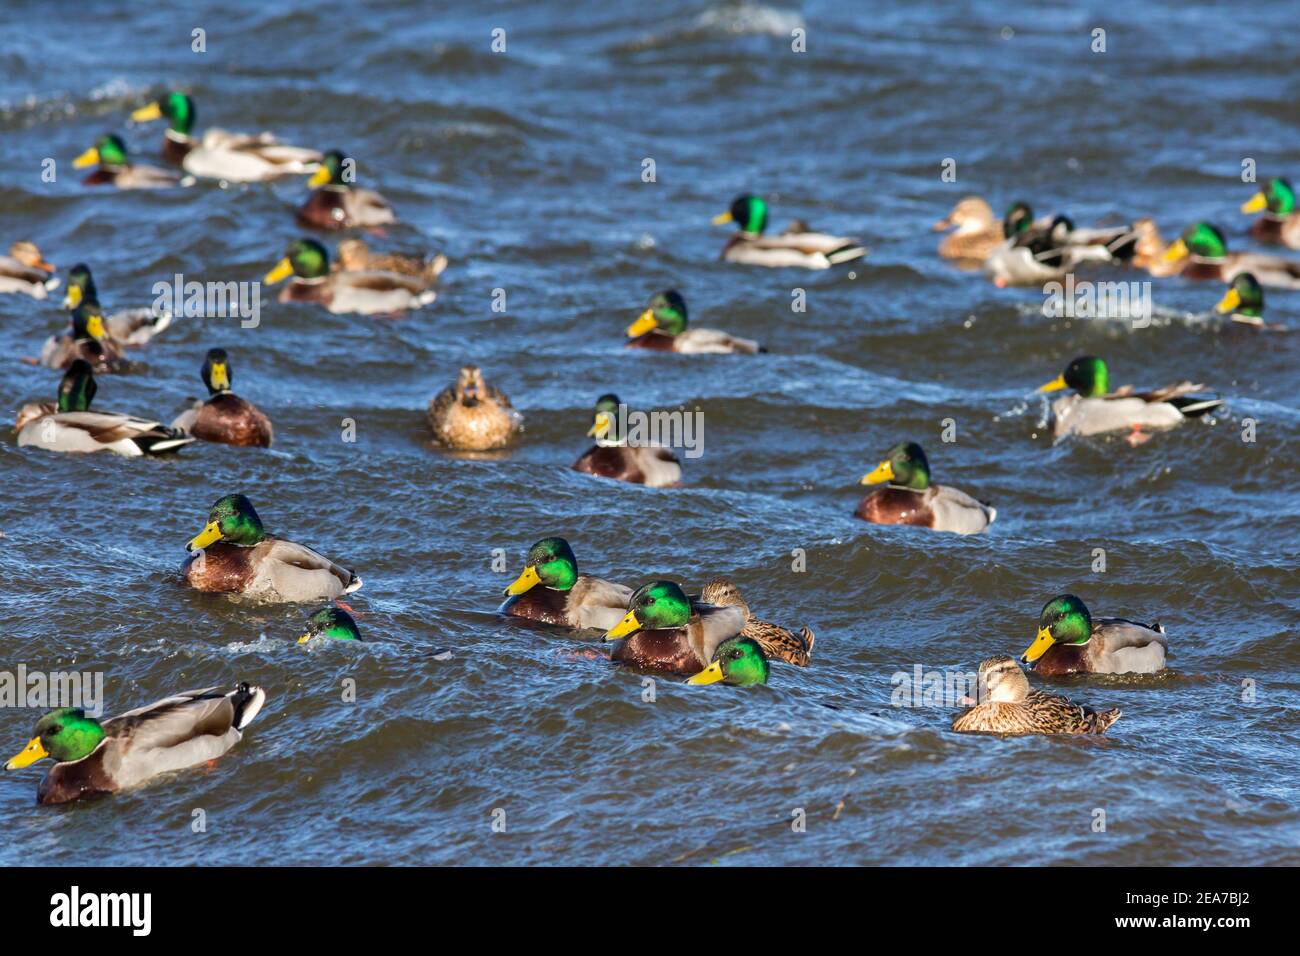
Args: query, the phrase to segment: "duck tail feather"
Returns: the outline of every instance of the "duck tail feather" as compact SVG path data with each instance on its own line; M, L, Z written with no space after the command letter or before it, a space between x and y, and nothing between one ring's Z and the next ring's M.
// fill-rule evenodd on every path
M827 253L827 259L832 265L836 265L862 258L868 254L868 250L865 247L856 245L846 245Z

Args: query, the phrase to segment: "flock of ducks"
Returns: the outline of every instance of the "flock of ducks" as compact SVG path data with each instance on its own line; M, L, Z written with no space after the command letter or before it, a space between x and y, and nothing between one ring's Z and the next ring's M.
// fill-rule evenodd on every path
M765 685L772 660L809 667L816 635L755 618L734 582L716 577L691 596L677 580L657 579L632 587L581 573L568 541L550 536L534 543L516 580L506 588L500 614L577 632L602 631L613 662L655 673L686 677L689 684ZM198 370L209 398L195 401L170 423L91 409L100 376L129 370L128 349L143 347L170 325L173 316L148 309L103 310L89 266L79 263L68 272L68 329L48 339L35 363L63 372L55 401L24 404L15 422L19 445L61 452L111 451L129 457L173 452L195 440L267 448L274 438L270 418L234 391L231 357L212 347ZM997 285L1040 283L1101 264L1230 283L1217 309L1234 321L1263 328L1263 286L1300 288L1300 263L1277 257L1229 252L1219 229L1199 221L1166 246L1150 219L1115 228L1077 229L1065 215L1036 220L1028 204L1016 202L999 222L984 199L968 196L935 229L952 231L939 245L940 256L983 268ZM210 761L233 747L266 701L265 690L244 684L187 692L100 722L73 708L42 716L28 745L5 765L11 771L50 757L55 763L38 788L39 803L58 803L132 787L163 773ZM322 232L380 228L397 220L392 206L378 192L355 185L355 164L340 151L320 152L284 144L268 133L194 132L196 109L188 94L174 92L131 113L134 123L167 119L159 167L133 162L121 137L108 133L74 160L74 167L93 168L84 184L122 189L186 188L200 178L252 183L292 175L308 176L309 194L295 214L299 225ZM953 730L1016 734L1102 733L1121 716L1117 709L1095 712L1062 696L1031 689L1021 663L1043 675L1153 673L1165 669L1167 645L1163 627L1117 618L1093 618L1081 598L1064 593L1044 605L1033 641L1020 658L992 657L979 666L979 698L953 721ZM230 493L213 504L201 531L187 543L181 581L196 590L274 602L318 604L299 639L363 640L343 598L363 586L359 575L310 548L268 531L248 497ZM447 259L374 253L357 237L339 243L336 262L317 238L294 240L264 281L285 283L279 301L317 304L334 313L389 315L431 304ZM1112 387L1103 359L1082 355L1038 391L1071 390L1051 405L1056 436L1167 429L1224 404L1189 381L1144 392ZM894 446L861 483L876 486L853 512L862 520L964 534L984 532L997 510L956 488L932 483L927 455L915 441ZM799 220L777 235L767 233L768 204L746 193L713 221L737 227L722 249L721 260L744 265L828 270L867 255L859 240L817 232ZM475 452L504 448L519 438L524 418L476 366L469 365L427 405L433 439L447 448ZM682 465L669 449L632 442L621 431L619 397L608 393L597 400L589 434L596 442L571 468L594 476L664 488L681 484ZM675 289L657 293L626 330L627 348L692 354L756 354L766 350L757 342L724 331L689 326L686 301ZM1258 216L1251 237L1300 249L1300 218L1289 181L1275 178L1241 208ZM19 241L0 260L0 293L23 293L41 301L59 286L56 269L31 242Z

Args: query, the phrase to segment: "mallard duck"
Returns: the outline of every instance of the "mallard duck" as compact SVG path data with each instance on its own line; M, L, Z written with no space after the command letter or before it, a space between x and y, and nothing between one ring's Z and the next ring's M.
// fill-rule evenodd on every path
M368 271L391 272L423 280L426 288L436 283L448 264L447 256L440 254L427 258L391 253L372 253L364 240L352 238L340 241L337 251L338 256L333 268L353 272L364 272Z
M765 351L755 341L734 336L717 330L697 328L687 329L687 308L683 298L676 290L668 290L654 296L650 304L626 330L628 341L625 347L692 354L707 353L729 353L754 354Z
M746 194L735 198L728 211L713 218L713 225L735 222L738 228L724 246L720 256L722 260L743 264L773 267L799 267L811 269L824 269L864 257L868 252L856 239L817 233L801 220L796 220L780 235L772 236L763 234L767 224L768 206L763 198Z
M1240 207L1245 214L1265 213L1255 219L1249 232L1251 237L1262 242L1284 245L1293 249L1300 249L1300 214L1297 210L1294 190L1289 180L1284 178L1273 178L1268 181L1261 190Z
M322 636L328 639L348 641L362 641L357 624L351 615L343 608L331 606L319 610L312 615L308 622L306 630L297 640L298 644L306 643L316 637Z
M129 162L124 142L117 136L109 134L100 138L96 145L88 149L73 160L73 167L79 169L97 165L97 169L83 180L84 185L110 184L120 189L143 189L175 187L189 184L179 174L163 168Z
M107 337L123 347L143 346L172 323L172 315L167 309L155 313L152 307L137 307L102 316ZM89 267L84 263L77 263L68 273L69 282L63 305L67 310L74 310L84 302L89 302L100 308L96 286Z
M171 123L163 138L162 156L170 163L180 166L192 175L234 182L264 181L287 175L315 172L321 159L319 151L282 144L267 132L254 135L233 133L219 129L210 129L198 140L191 135L196 115L193 100L187 95L174 90L159 100L137 109L131 115L132 122L143 123L166 117Z
M763 648L757 640L746 636L726 639L715 649L712 660L706 668L688 679L686 683L692 685L706 685L720 682L728 685L745 686L768 683L769 665Z
M91 367L85 360L75 359L60 382L57 403L28 403L19 411L15 427L19 446L32 446L60 452L83 453L110 451L129 458L172 451L195 440L179 431L163 426L158 422L115 413L91 411L90 406L97 389Z
M1109 389L1109 372L1105 362L1096 356L1082 356L1072 361L1061 375L1036 389L1041 394L1069 388L1076 393L1055 400L1051 407L1055 438L1074 433L1083 436L1130 429L1137 433L1143 428L1162 430L1174 427L1189 418L1199 417L1224 404L1222 399L1195 395L1204 391L1205 386L1187 381L1146 392L1136 392L1132 386L1124 386L1111 393Z
M501 448L510 443L522 429L524 417L514 409L507 395L486 383L479 367L467 364L460 370L456 383L443 389L428 404L427 417L435 438L442 444L458 450L482 451Z
M1197 222L1185 230L1179 239L1165 249L1164 258L1167 263L1183 263L1179 274L1188 279L1214 279L1229 283L1238 273L1251 272L1261 285L1285 288L1300 288L1300 261L1254 253L1229 253L1222 232L1207 222Z
M1230 286L1215 308L1218 313L1228 315L1232 322L1260 329L1279 331L1286 330L1284 325L1267 323L1263 320L1264 302L1264 291L1252 273L1238 273L1233 279Z
M293 279L280 293L279 302L315 302L336 314L391 314L428 305L436 299L436 292L425 288L421 280L388 272L331 272L328 253L318 241L303 238L291 244L284 257L262 280L268 284L275 284L292 275Z
M716 607L699 602L692 604L680 587L672 581L658 580L644 585L631 595L627 612L620 622L605 634L605 641L622 640L612 651L610 660L643 669L690 676L698 673L710 665L719 646L728 639L739 636L746 622L745 611L739 607Z
M8 256L0 256L0 293L22 293L39 300L45 299L50 291L58 287L60 280L52 275L56 267L45 260L35 244L27 241L17 241L10 245Z
M631 588L596 577L579 574L576 558L565 538L551 537L536 542L529 550L523 571L505 591L507 598L499 613L569 628L610 630L625 616L632 593Z
M241 446L270 447L274 433L269 418L250 402L236 395L231 391L233 375L225 349L215 348L209 351L200 370L202 380L208 388L210 397L205 401L197 401L172 422L172 427L205 441Z
M809 666L815 637L811 628L804 627L798 635L778 625L754 618L751 611L734 583L725 578L717 577L708 582L701 591L699 602L715 606L734 606L742 609L746 617L746 623L741 632L741 637L756 640L766 658L777 658L798 666Z
M1045 226L1032 224L1032 213L1025 204L1016 204L1008 214L1003 226L1007 239L994 250L985 261L985 269L997 286L1033 285L1062 278L1085 262L1113 262L1132 259L1139 237L1131 226L1081 230L1065 215L1057 215Z
M82 302L71 314L72 332L52 336L44 343L39 359L40 364L46 367L60 370L68 368L74 360L80 359L88 362L97 374L111 374L125 371L130 365L118 344L107 337L106 326L102 312L97 302Z
M913 442L902 442L891 448L886 459L861 479L861 484L889 483L864 497L855 510L855 516L870 523L913 525L966 535L984 531L996 518L997 510L950 486L931 485L928 460L921 446Z
M596 438L596 445L583 454L572 466L573 470L587 474L655 487L671 487L680 484L682 472L680 462L669 449L645 444L630 444L620 419L620 409L624 407L617 395L605 394L596 401L594 423L586 434Z
M375 227L397 222L396 216L389 202L376 191L354 186L355 174L342 153L334 149L323 156L319 167L308 182L313 191L307 201L297 210L296 217L300 225L325 230Z
M984 660L979 666L979 680L982 699L953 720L952 729L958 732L976 732L1020 735L1033 734L1102 734L1121 717L1118 707L1099 712L1072 702L1069 698L1040 691L1031 691L1028 679L1013 659L1005 655Z
M208 763L227 752L242 739L244 729L254 720L267 700L263 688L242 683L227 692L218 687L187 691L101 722L87 715L82 708L63 708L49 712L36 723L34 739L5 765L5 770L17 770L48 757L56 761L39 784L36 803L46 806L113 793L143 784L159 775Z
M182 568L182 579L196 590L220 593L237 593L262 601L299 603L333 599L359 589L364 583L355 573L334 563L310 548L266 533L261 521L248 498L241 494L225 495L213 505L204 529L187 544L186 551L193 552Z
M1002 222L996 219L988 203L979 196L968 196L959 201L947 217L934 224L933 231L942 232L956 228L942 239L938 247L939 256L946 258L982 262L1006 240Z
M1041 675L1054 676L1076 673L1154 673L1165 669L1167 646L1164 628L1160 624L1148 625L1121 618L1101 618L1094 620L1082 600L1073 595L1065 594L1052 599L1042 609L1035 639L1021 657L1021 662L1029 664Z
M1146 271L1156 277L1165 277L1175 275L1181 270L1181 266L1166 260L1165 256L1168 246L1163 239L1157 225L1152 218L1145 218L1136 219L1133 226L1137 240L1131 264L1138 268Z

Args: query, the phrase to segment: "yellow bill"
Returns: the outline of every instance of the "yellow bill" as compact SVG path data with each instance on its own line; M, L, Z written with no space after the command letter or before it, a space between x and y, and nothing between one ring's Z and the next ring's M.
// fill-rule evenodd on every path
M130 114L130 119L134 122L141 123L156 120L162 118L162 113L160 105L157 101L135 110Z
M510 596L522 594L542 583L535 566L528 566L511 585L506 588L505 593Z
M263 280L266 284L270 285L275 284L287 278L293 274L293 264L289 258L285 257L278 262L265 276Z
M43 746L39 737L34 737L24 749L5 764L5 770L11 770L20 769L49 756Z
M641 625L634 611L629 611L620 623L606 633L603 640L610 641L615 640L628 635L640 629Z
M301 644L307 643L313 636L309 633L305 633L299 637L296 643Z
M1189 251L1185 242L1180 238L1170 245L1162 257L1163 261L1171 262L1180 260L1188 255Z
M1027 650L1021 655L1021 662L1030 663L1037 661L1055 643L1055 639L1047 628L1039 628L1035 639Z
M724 674L720 662L714 661L704 670L688 679L686 683L692 685L704 685L716 683L724 680Z
M219 390L230 390L230 380L227 365L223 362L219 362L211 364L210 371L210 377L213 388Z
M223 534L217 522L210 522L205 525L204 529L187 544L187 551L196 551L222 539Z
M315 188L323 186L329 183L331 178L331 172L327 166L321 164L308 180L309 187Z
M600 412L596 415L594 424L586 434L590 437L594 437L598 439L602 439L609 433L611 426L611 415L607 412Z
M65 295L63 303L65 309L74 309L82 302L82 290L80 286L74 285L70 285Z
M653 310L647 308L626 330L627 337L632 338L638 337L651 331L657 327L657 322L655 318Z
M722 225L733 221L733 217L730 211L726 211L715 216L712 220L712 225Z
M881 462L876 468L861 479L860 484L873 484L890 481L894 478L894 474L891 462L887 460Z
M92 146L73 160L73 167L78 169L87 167L98 164L100 160L98 148Z
M1266 211L1268 205L1266 195L1261 191L1252 196L1249 200L1240 207L1240 212L1248 214Z
M1230 313L1236 310L1241 304L1241 296L1237 289L1230 287L1221 300L1216 306L1216 310L1222 314Z
M91 337L97 340L102 340L106 335L106 331L102 315L98 314L92 314L87 317L86 328Z
M1057 391L1068 387L1065 379L1064 372L1051 381L1039 387L1036 391L1040 393L1045 393Z

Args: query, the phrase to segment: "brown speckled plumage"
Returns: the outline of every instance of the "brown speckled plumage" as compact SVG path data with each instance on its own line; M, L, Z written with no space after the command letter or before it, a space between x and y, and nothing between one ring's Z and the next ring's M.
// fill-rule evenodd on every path
M718 606L736 606L744 611L747 621L740 635L757 641L768 659L777 658L798 666L809 666L815 637L810 628L804 627L798 635L781 626L754 618L751 611L734 583L725 578L717 577L708 582L702 590L699 599L702 603Z
M442 444L458 450L483 451L505 447L522 429L522 417L513 407L508 396L486 382L477 366L467 365L461 369L456 383L444 389L429 402L427 417L435 438Z
M1001 656L988 659L981 663L979 671L981 701L955 718L951 729L960 732L981 732L1019 735L1030 734L1103 734L1122 714L1118 708L1099 712L1073 702L1069 698L1040 691L1031 691L1025 674L1011 657Z

